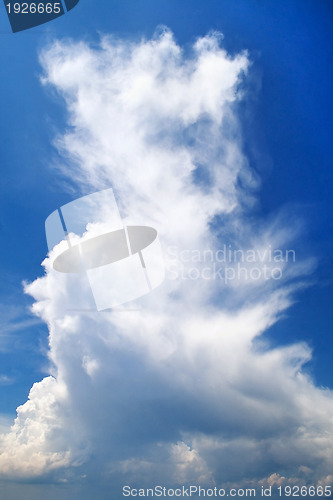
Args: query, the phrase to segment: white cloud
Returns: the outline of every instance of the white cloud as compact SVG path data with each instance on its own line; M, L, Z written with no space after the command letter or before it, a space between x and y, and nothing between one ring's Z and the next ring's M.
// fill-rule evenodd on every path
M11 476L32 476L46 472L52 469L69 464L68 453L65 449L66 445L63 435L60 439L64 444L58 452L59 442L56 435L62 427L63 419L59 410L59 403L64 397L65 388L60 389L60 384L51 377L47 377L41 382L35 383L30 392L29 399L25 404L17 408L17 417L9 433L3 435L1 441L2 454L0 460L2 473Z
M50 359L52 376L33 386L28 401L18 409L18 416L10 432L2 437L0 464L3 475L36 476L58 469L61 475L71 466L90 475L100 474L118 484L123 477L148 484L157 479L178 483L196 478L208 483L255 481L294 476L304 471L316 481L328 475L332 464L331 441L333 400L331 391L316 388L301 367L312 358L308 346L302 343L273 349L258 339L292 302L291 294L301 285L296 278L311 271L313 262L284 263L282 280L226 286L218 280L166 280L161 287L138 302L139 310L105 313L68 311L73 296L84 310L87 292L70 276L53 271L50 258L44 262L46 274L26 287L26 291L35 298L34 313L48 324L50 335ZM246 53L232 57L219 47L219 35L212 34L197 41L191 54L184 54L168 30L152 40L129 43L106 37L96 49L84 43L56 42L43 53L44 83L53 86L67 102L69 127L55 142L65 158L61 170L77 187L87 192L112 186L125 223L151 225L158 230L163 245L192 250L216 249L223 242L231 242L237 247L263 249L268 245L290 249L299 221L287 226L282 215L268 224L245 225L245 214L253 202L253 189L259 184L241 151L241 135L235 106L241 95L237 90L250 65Z

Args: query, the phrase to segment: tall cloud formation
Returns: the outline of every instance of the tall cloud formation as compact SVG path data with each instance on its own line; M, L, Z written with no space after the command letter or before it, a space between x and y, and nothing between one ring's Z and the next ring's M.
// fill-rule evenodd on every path
M333 400L331 391L317 388L301 367L312 358L308 346L302 343L272 348L260 338L288 306L306 274L311 271L312 262L270 261L263 250L268 248L290 249L298 224L281 216L268 223L244 224L251 209L259 182L242 152L237 103L242 97L249 61L246 53L232 57L220 47L221 35L214 33L197 40L190 53L184 53L166 29L150 41L131 42L105 37L97 48L84 43L57 42L42 53L41 62L44 69L43 83L54 88L65 101L68 112L68 128L55 142L63 157L62 174L85 193L113 187L125 223L150 225L157 229L167 257L172 253L174 273L159 288L135 303L136 310L101 313L66 311L66 305L77 292L68 277L54 271L49 257L44 263L46 273L25 288L35 300L33 311L50 327L50 376L32 387L28 401L17 409L18 416L10 431L1 438L0 468L4 477L47 477L60 481L87 483L94 478L111 484L119 495L121 483L151 487L158 483L173 485L194 482L203 485L325 483L332 469ZM268 268L278 268L278 279L234 278L227 283L220 279L190 279L187 256L203 256L210 249L216 253L223 246L257 251Z

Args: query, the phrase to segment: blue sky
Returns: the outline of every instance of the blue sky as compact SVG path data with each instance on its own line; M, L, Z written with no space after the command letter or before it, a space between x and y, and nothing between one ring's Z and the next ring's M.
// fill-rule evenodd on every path
M256 202L247 215L249 223L256 227L256 221L272 220L277 213L283 211L286 226L295 218L302 218L304 228L295 241L297 253L302 259L317 257L317 268L303 280L311 286L303 288L293 295L294 304L283 312L283 317L265 331L262 338L277 346L303 341L308 343L313 350L313 358L302 368L320 386L333 388L331 361L333 353L332 328L332 257L333 243L331 194L332 184L331 118L332 114L332 31L333 9L330 1L303 1L208 0L177 1L173 0L121 0L82 0L70 13L38 28L15 34L11 34L4 7L0 11L1 61L1 178L0 189L1 271L0 304L2 336L1 360L0 413L13 419L17 407L25 402L32 385L48 375L48 331L44 322L26 312L33 299L22 292L22 281L31 282L43 274L41 264L47 253L44 225L46 217L58 207L93 189L83 187L70 176L65 176L55 167L64 160L54 145L54 138L67 130L69 112L63 99L55 90L56 84L44 86L39 82L43 71L38 55L56 39L65 39L65 45L81 40L95 48L102 34L111 34L116 38L138 42L142 37L150 39L158 26L165 25L173 32L176 43L189 53L195 40L215 30L223 33L222 47L233 57L246 49L251 64L244 82L244 97L235 112L241 128L242 149L251 167L261 180L255 191Z

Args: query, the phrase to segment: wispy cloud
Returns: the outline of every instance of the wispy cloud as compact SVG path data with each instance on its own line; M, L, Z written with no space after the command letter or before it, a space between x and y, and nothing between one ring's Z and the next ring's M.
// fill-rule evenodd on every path
M0 307L0 351L5 350L12 349L14 343L17 344L18 339L17 335L21 332L24 332L26 329L41 323L40 319L33 316L29 310L19 306L2 304Z
M11 385L14 381L14 379L13 378L9 376L4 374L0 374L0 385Z

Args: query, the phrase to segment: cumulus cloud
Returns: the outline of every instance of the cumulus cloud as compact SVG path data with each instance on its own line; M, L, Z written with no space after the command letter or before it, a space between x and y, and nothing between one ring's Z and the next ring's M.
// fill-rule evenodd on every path
M44 261L45 275L25 287L35 301L33 312L49 325L50 376L32 387L28 401L18 408L18 416L10 431L1 438L0 471L6 476L37 477L50 473L73 478L76 473L87 478L98 475L116 485L129 481L149 485L156 481L177 484L196 481L209 484L236 483L277 484L287 476L319 481L328 476L332 463L332 420L333 400L331 391L317 388L303 370L303 365L311 359L310 347L302 343L272 348L260 337L279 318L313 266L313 261L268 261L267 255L261 262L281 268L280 279L236 279L226 283L219 279L191 279L187 276L168 277L160 287L123 310L103 313L69 311L73 296L85 309L87 290L71 277L53 270L52 254ZM189 265L180 259L181 251L217 251L224 244L240 249L291 248L300 223L278 215L270 222L248 223L260 182L242 153L240 119L236 111L250 65L246 52L232 57L220 47L221 35L213 33L196 41L191 51L183 52L167 29L152 39L130 42L104 37L98 47L70 41L56 41L42 53L43 83L55 89L66 103L69 126L55 140L63 159L60 172L75 185L78 194L113 187L124 223L149 225L157 229L167 257L170 246L177 248L176 265L179 270Z
M4 450L1 456L2 473L16 474L20 476L43 473L51 469L68 464L67 452L61 447L60 452L56 451L58 443L54 446L54 436L62 424L62 418L59 418L58 406L62 398L59 387L54 378L48 377L41 382L34 384L30 392L29 399L25 404L17 408L17 417L10 433L3 437L2 444Z

